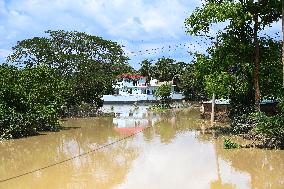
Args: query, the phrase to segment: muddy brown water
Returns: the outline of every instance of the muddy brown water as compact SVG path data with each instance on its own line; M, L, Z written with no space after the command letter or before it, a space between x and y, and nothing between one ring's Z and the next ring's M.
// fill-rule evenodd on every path
M224 138L220 137L216 138L208 134L202 134L201 128L206 127L206 122L199 120L198 111L173 111L166 113L154 113L146 110L144 106L136 110L131 106L117 106L113 108L105 107L104 111L116 111L116 117L104 117L81 119L70 119L63 122L68 129L53 133L46 133L42 135L26 138L0 142L0 180L5 179L62 161L105 145L128 135L139 132L134 136L94 152L48 168L17 178L0 183L0 189L37 189L41 188L54 189L175 189L191 188L196 189L284 189L284 151L252 149L242 149L226 150L222 147ZM150 128L142 131L145 126L151 126Z

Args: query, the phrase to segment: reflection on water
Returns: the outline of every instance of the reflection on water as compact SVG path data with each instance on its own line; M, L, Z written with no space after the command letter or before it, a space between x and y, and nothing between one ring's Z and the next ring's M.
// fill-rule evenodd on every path
M106 106L103 111L115 113L116 117L106 117L82 119L69 119L63 123L68 129L59 132L10 141L4 141L0 143L0 180L54 163L88 151L139 131L148 125L153 127L143 131L133 137L102 149L98 151L46 169L9 181L0 184L0 188L15 188L19 189L38 188L60 188L74 189L86 188L109 189L115 188L122 189L158 188L167 189L177 188L212 189L250 189L283 188L284 182L284 151L246 149L226 150L222 148L223 138L214 139L211 135L201 134L200 128L206 127L206 123L199 121L198 111L173 111L166 113L154 113L147 110L147 106L134 107L126 106Z
M134 107L128 105L114 106L107 106L107 105L103 107L103 111L109 113L115 113L115 117L113 119L113 123L115 127L120 128L126 128L141 127L152 126L158 121L160 116L150 111L148 111L148 106L144 106Z

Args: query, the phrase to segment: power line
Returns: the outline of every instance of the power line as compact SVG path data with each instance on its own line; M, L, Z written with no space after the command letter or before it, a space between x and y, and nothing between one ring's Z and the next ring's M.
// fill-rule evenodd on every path
M75 159L95 152L102 149L115 144L119 142L123 141L136 135L146 130L147 129L151 128L151 126L148 126L142 129L142 130L127 136L119 139L120 140L117 140L102 146L86 152L77 155L64 160L60 161L44 166L40 168L35 169L18 175L3 179L0 180L0 183L6 182L14 179L18 178L34 173L48 168L53 167L57 165L62 164L64 163Z

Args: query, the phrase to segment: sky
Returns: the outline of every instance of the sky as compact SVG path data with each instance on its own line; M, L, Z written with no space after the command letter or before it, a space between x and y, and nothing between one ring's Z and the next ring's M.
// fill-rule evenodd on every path
M64 30L85 32L89 34L103 37L103 38L115 41L124 46L125 54L130 57L129 64L138 70L140 61L146 59L155 60L163 56L176 59L178 61L190 62L192 58L187 51L194 51L205 52L206 46L202 43L202 39L187 35L184 26L184 21L193 11L197 7L201 5L201 0L0 0L0 62L3 62L10 53L12 48L17 42L28 38L45 36L44 30ZM281 31L281 23L279 22L266 29L272 34ZM160 48L154 51L150 50Z

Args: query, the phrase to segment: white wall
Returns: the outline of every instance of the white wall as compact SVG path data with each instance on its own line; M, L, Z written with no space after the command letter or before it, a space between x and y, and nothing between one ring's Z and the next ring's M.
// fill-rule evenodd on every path
M141 95L103 95L102 99L106 102L128 102L145 101L152 101L159 100L159 97L158 99L153 95L139 94ZM171 98L174 100L180 100L184 98L185 97L181 94L171 94Z
M103 95L102 99L106 102L125 102L130 101L128 102L142 101L146 101L147 99L147 95Z

